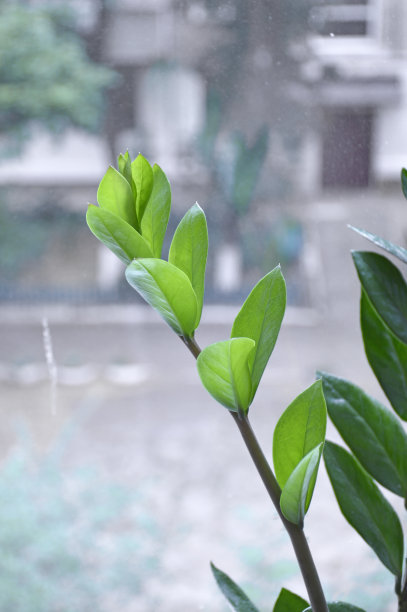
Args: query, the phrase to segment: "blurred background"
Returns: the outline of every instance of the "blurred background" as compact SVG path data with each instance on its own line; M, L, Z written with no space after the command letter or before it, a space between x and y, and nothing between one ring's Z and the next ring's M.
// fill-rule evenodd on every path
M402 245L406 242L407 216L400 186L400 169L407 164L407 6L404 0L35 0L0 0L0 457L0 611L111 611L138 612L227 609L208 571L210 559L245 586L261 610L270 610L282 584L305 595L290 548L227 414L201 389L193 361L179 341L124 281L123 265L91 235L84 220L88 201L95 204L98 181L121 152L143 155L163 168L171 182L173 199L166 247L183 213L197 200L207 214L210 242L204 315L197 339L202 346L228 337L235 313L255 282L280 262L286 279L289 305L280 338L252 410L252 420L270 457L273 425L294 396L314 381L316 368L347 377L382 399L381 393L367 367L358 328L358 285L348 250L369 248L346 224L366 228ZM394 609L392 579L341 518L323 472L306 529L329 597L350 600L372 612Z

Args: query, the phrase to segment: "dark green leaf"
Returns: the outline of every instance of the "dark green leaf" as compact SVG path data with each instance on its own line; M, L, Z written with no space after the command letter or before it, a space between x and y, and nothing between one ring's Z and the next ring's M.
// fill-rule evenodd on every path
M401 172L401 181L402 191L404 195L404 196L407 200L407 171L404 167Z
M154 257L148 245L139 233L125 221L108 210L93 205L89 205L86 217L87 223L93 234L127 265L134 259L140 257L147 258Z
M379 382L394 409L401 418L407 421L407 346L392 334L372 306L364 291L362 289L361 302L361 327L365 350L369 363Z
M188 278L183 272L168 262L158 259L139 259L132 262L126 269L126 278L129 283L164 319L168 324L179 336L192 337L195 327L197 303L195 294Z
M236 338L229 340L215 343L203 349L197 360L198 371L203 384L210 394L220 403L232 411L246 413L250 404L251 380L248 362L255 345L254 340L247 338Z
M200 206L196 203L186 213L179 224L174 235L170 248L168 261L184 271L190 280L196 295L198 305L196 327L198 326L201 316L204 294L205 272L208 248L208 233L205 215Z
M339 446L330 442L326 442L324 453L325 464L340 508L345 518L375 552L384 565L396 576L400 576L402 571L403 555L403 534L399 519L392 507L382 494L374 482L352 455Z
M273 443L273 461L277 480L281 488L283 488L294 469L307 454L325 440L326 423L327 419L325 401L322 391L322 381L316 381L296 398L288 407L281 416L274 430Z
M275 345L283 318L286 304L286 288L284 279L279 266L278 266L259 281L248 296L236 318L232 328L231 337L251 337L257 345L251 357L252 395L251 400L252 401L265 368Z
M136 188L136 210L139 223L141 223L145 210L153 188L153 171L148 161L140 154L139 154L131 164L133 180Z
M329 374L321 373L324 393L330 418L342 437L364 468L381 484L393 492L403 497L407 496L407 436L398 419L385 407L381 403L367 395L363 390L347 381Z
M275 605L272 612L302 612L309 604L304 599L292 592L284 588L282 588L279 595Z
M407 285L399 270L388 258L373 252L352 252L353 259L363 288L377 313L399 340L407 343Z
M282 490L280 500L280 507L283 514L289 521L298 525L302 525L306 513L310 504L315 484L319 465L323 446L323 442L321 444L309 452L298 464L290 475Z
M407 250L402 247L369 232L365 230L357 228L353 226L349 225L350 228L361 235L369 240L373 243L382 248L402 261L402 262L407 263Z
M211 562L211 568L216 581L225 598L228 600L232 607L237 612L259 612L257 608L252 603L242 589L226 574L220 570Z
M169 182L165 174L156 163L153 168L153 188L141 221L141 232L146 241L148 242L155 257L160 258L164 239L167 227L171 206L171 191Z
M132 191L129 184L122 174L114 168L110 166L100 183L97 194L97 199L100 206L121 218L137 230L138 224Z

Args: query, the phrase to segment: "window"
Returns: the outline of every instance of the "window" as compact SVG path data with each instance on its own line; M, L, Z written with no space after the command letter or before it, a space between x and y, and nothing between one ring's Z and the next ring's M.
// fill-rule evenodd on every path
M311 12L311 20L312 26L317 34L321 36L371 37L377 35L378 13L378 4L376 0L341 0L340 3L329 3L322 6L314 7Z

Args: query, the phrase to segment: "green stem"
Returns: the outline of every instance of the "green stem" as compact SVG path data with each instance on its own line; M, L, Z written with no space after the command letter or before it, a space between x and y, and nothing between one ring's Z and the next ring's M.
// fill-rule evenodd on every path
M181 341L185 344L195 358L196 360L202 350L200 348L193 337L180 336Z
M328 612L328 608L317 571L302 527L288 521L281 512L280 505L280 500L281 490L256 438L247 417L241 418L235 413L231 412L259 474L284 526L291 540L309 597L310 602L313 612Z
M405 574L403 582L401 577L397 577L396 580L395 590L398 597L398 612L407 612L407 577ZM407 570L407 559L406 561L406 572Z
M260 476L282 522L291 540L309 597L313 612L329 612L317 571L305 536L302 527L288 521L281 512L280 505L281 490L262 450L257 440L247 417L234 412L230 412L235 421ZM181 337L181 339L196 359L201 351L194 338ZM407 612L404 607L401 612Z

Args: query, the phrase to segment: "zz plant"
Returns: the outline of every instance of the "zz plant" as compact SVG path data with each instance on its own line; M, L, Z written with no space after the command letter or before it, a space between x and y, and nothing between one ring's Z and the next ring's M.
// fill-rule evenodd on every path
M153 166L140 154L133 162L128 153L118 157L118 169L110 167L102 179L97 192L98 206L90 205L87 212L87 222L93 234L125 263L127 281L164 319L196 359L198 372L204 386L217 402L227 409L238 428L266 489L291 540L309 597L309 602L283 588L273 608L274 612L301 612L308 610L319 612L361 612L358 608L341 602L327 603L304 532L305 517L311 501L325 439L327 412L322 388L325 380L318 380L294 399L279 419L273 437L273 469L269 464L260 447L250 423L248 415L263 373L277 340L286 305L286 291L285 282L279 266L272 270L257 283L242 306L232 325L230 337L200 349L195 336L201 317L203 304L205 271L208 248L208 235L205 215L197 203L191 207L180 222L172 239L167 260L162 258L162 247L170 213L171 199L170 184L158 164ZM258 610L240 588L224 573L212 565L213 575L233 610L251 612ZM390 555L388 563L396 573L401 563L399 550Z
M392 505L379 489L378 484L402 499L407 509L407 437L402 421L407 421L407 285L397 266L387 257L377 252L357 251L351 254L361 284L360 323L364 346L368 361L390 404L392 411L351 382L326 373L320 373L329 416L351 452L332 442L325 442L324 460L337 499L343 515L373 550L384 565L394 576L399 612L407 612L407 567L403 560L404 550L403 532L398 515ZM403 263L407 265L407 250L367 231L351 227L358 233ZM403 169L401 175L402 191L407 200L407 170Z

